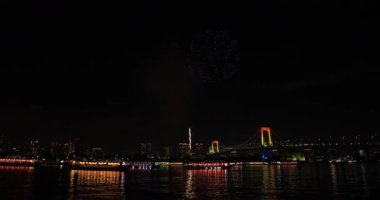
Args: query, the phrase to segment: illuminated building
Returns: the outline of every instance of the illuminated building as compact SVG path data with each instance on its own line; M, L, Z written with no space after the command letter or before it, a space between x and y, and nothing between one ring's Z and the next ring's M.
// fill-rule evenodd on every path
M30 147L29 151L31 155L36 156L41 152L39 152L40 150L39 141L37 140L31 140L30 143Z
M145 157L145 159L150 157L151 155L152 148L152 144L150 142L148 143L141 143L140 146L140 154L144 159Z
M178 143L177 153L177 157L181 159L185 158L185 157L190 155L190 151L189 146L187 143Z
M73 158L75 154L76 150L76 144L73 142L68 142L66 143L65 143L63 148L64 154L67 160L68 159Z
M91 159L95 160L99 160L103 159L104 155L104 150L103 152L102 148L98 147L96 148L92 148L91 155Z
M170 159L171 157L172 151L170 146L165 146L164 149L164 157L166 157L166 159Z
M73 158L76 151L76 142L72 142L72 141L64 143L54 141L50 143L50 153L53 159L71 159Z
M64 154L63 145L61 143L53 141L53 142L50 143L50 153L52 158L55 159L63 159L65 157Z
M193 156L199 158L203 157L205 154L206 153L204 148L204 144L202 143L195 143L193 150Z

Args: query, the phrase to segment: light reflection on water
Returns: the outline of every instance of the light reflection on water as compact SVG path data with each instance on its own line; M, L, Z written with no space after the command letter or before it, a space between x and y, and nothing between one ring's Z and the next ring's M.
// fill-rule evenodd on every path
M184 195L185 198L192 199L203 197L210 197L206 194L211 194L218 196L222 196L225 191L227 187L227 170L221 169L215 169L213 170L186 170L187 176L186 185Z
M33 176L32 176L34 168L33 167L19 166L0 166L0 199L27 199L27 195L30 191L32 184L31 184ZM9 188L13 188L10 191Z
M57 168L41 168L0 166L0 199L127 199L135 198L154 199L299 199L342 199L373 198L380 194L380 165L374 164L333 165L329 164L316 164L318 165L290 166L283 166L267 165L261 166L235 167L229 170L188 170L178 167L148 171L130 171L126 172L110 171L69 170Z
M124 196L124 189L122 181L124 176L124 172L116 171L103 171L81 170L71 170L70 173L69 199L93 198L106 199L122 199Z

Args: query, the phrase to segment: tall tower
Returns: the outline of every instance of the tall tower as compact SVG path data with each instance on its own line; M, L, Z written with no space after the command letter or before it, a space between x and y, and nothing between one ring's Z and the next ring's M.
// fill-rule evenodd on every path
M272 147L273 145L272 140L271 129L268 127L261 127L260 129L261 143L262 147Z
M218 153L219 151L219 141L217 140L213 140L211 143L211 148L210 152L213 153Z
M271 129L268 127L261 127L260 129L261 145L262 149L262 153L261 155L262 161L267 161L271 162L272 160L272 149L273 145L272 138Z
M188 129L189 143L189 150L191 154L192 145L191 134L191 128Z

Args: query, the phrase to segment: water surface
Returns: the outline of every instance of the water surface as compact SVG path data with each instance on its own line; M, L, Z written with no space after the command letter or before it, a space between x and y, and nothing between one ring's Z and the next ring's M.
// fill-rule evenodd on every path
M110 171L67 170L63 168L19 167L0 166L0 199L140 199L247 199L375 199L380 193L380 164L342 164L338 165L330 164L312 164L299 167L293 166L277 166L273 165L238 167L228 170L187 170L180 167L168 168L149 171L145 170L140 170L124 172Z

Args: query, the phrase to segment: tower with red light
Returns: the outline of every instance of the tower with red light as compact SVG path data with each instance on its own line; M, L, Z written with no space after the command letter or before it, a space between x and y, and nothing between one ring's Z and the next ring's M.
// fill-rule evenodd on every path
M261 127L260 129L261 145L263 147L272 147L273 145L272 140L271 129L268 127Z
M219 151L219 141L217 140L213 140L211 143L210 153L218 153Z
M273 146L271 129L268 127L261 127L260 130L260 135L262 151L261 157L262 161L269 161L269 163L272 159L272 148Z

